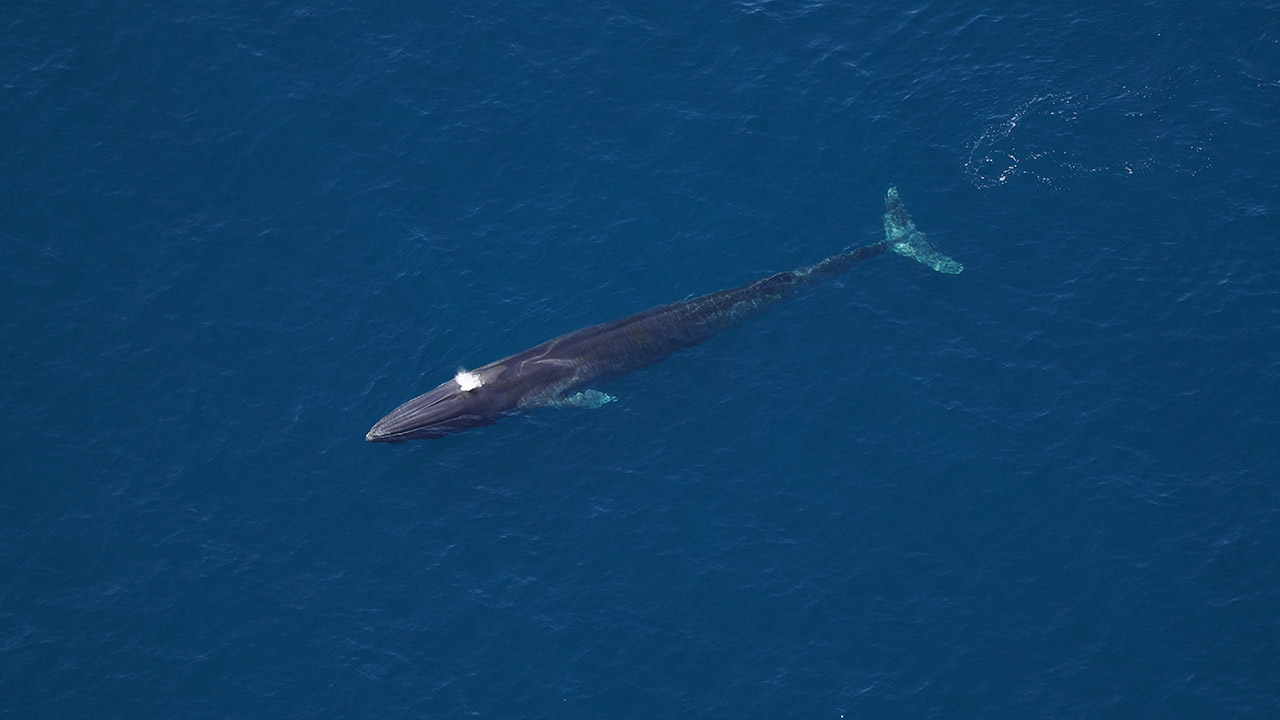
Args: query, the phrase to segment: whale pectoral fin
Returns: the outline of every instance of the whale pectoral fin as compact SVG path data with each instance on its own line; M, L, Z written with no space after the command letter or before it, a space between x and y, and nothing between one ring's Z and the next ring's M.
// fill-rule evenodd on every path
M588 389L580 391L556 400L549 405L556 407L569 408L595 409L616 401L617 397L595 390Z

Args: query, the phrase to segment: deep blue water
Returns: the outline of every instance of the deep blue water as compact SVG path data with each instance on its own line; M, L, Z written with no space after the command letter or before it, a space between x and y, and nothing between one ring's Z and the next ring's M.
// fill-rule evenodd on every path
M197 4L18 3L0 19L0 452L0 716L18 718L273 717L731 718L1280 718L1280 8L1274 3L940 3L266 3L229 0ZM795 267L879 237L883 192L895 183L920 227L967 268L949 277L888 255L660 365L603 387L620 400L599 410L542 410L446 439L383 447L363 442L368 427L391 408L452 375L579 327Z

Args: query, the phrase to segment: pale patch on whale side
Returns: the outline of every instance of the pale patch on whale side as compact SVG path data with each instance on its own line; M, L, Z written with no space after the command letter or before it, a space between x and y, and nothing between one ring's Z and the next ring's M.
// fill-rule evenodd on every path
M459 370L455 377L455 381L462 391L471 391L480 387L484 384L482 378L477 374L463 370Z

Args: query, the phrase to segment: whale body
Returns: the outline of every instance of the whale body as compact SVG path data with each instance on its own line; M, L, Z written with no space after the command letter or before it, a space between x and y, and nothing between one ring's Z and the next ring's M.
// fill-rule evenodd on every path
M403 404L377 422L365 437L369 442L399 442L412 439L441 437L492 423L512 413L547 406L597 407L614 399L588 386L595 382L634 372L705 340L799 290L838 275L863 262L889 251L917 260L936 271L949 274L961 273L962 265L937 250L922 232L918 232L894 188L887 190L884 218L885 241L849 250L806 267L779 273L740 287L723 290L688 300L655 307L617 320L576 330L511 356L470 371L464 371L430 391Z

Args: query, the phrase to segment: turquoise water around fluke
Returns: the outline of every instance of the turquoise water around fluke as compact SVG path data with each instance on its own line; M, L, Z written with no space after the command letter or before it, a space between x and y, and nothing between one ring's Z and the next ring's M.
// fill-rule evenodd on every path
M887 242L891 244L893 252L908 258L913 259L938 272L946 274L958 274L963 271L963 265L939 250L925 235L917 229L902 204L896 188L889 188L886 197L886 210L883 220Z

